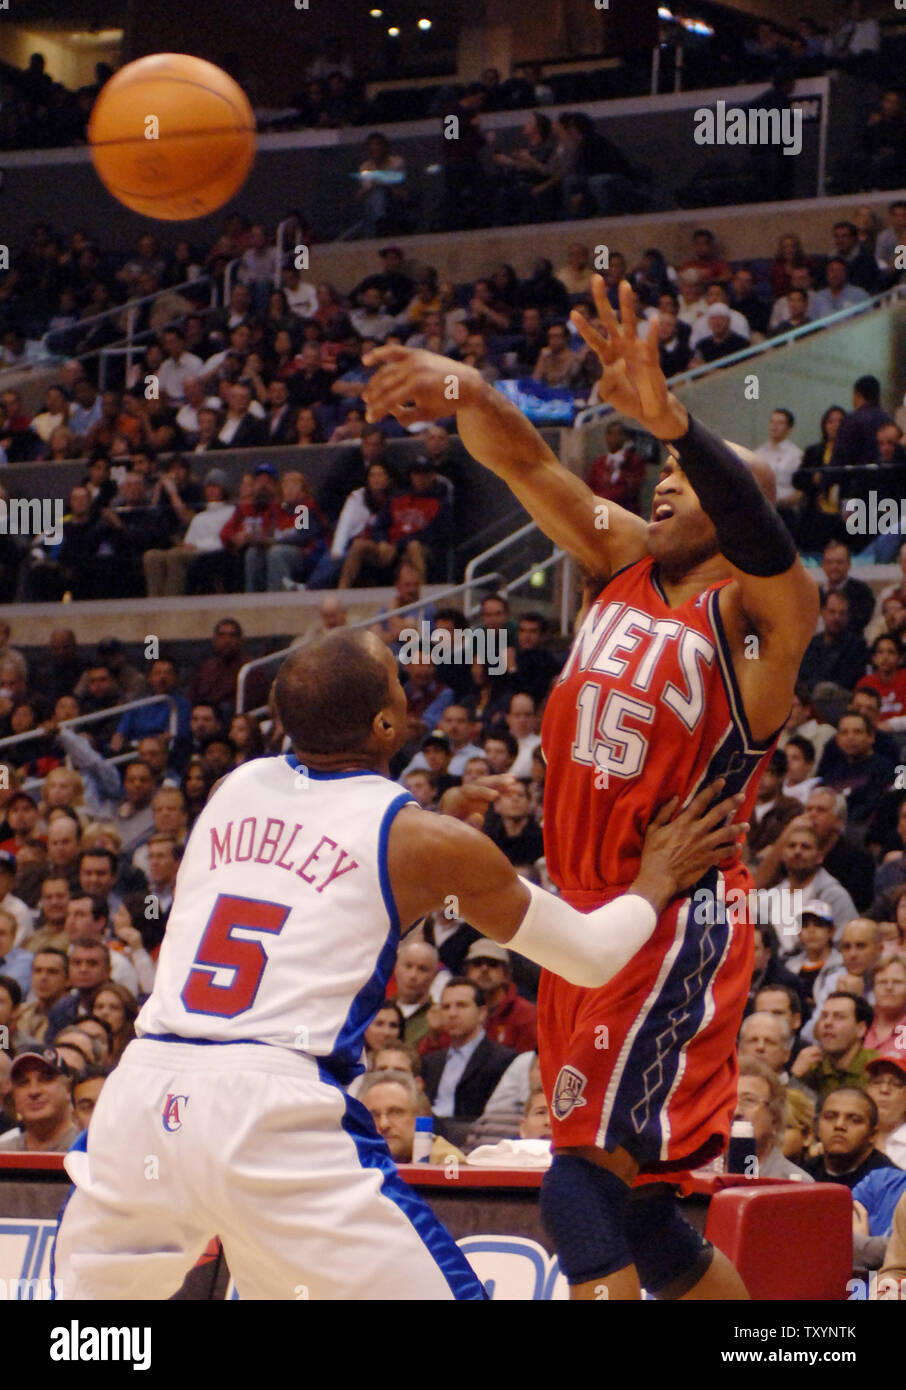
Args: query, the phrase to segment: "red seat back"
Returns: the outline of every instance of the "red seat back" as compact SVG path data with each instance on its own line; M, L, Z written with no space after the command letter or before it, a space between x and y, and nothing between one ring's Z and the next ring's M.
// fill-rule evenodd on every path
M761 1183L754 1187L735 1186L716 1192L711 1201L704 1235L728 1257L741 1276L753 1300L844 1300L853 1262L852 1201L849 1189L841 1184L824 1183L808 1184L787 1182L775 1184Z

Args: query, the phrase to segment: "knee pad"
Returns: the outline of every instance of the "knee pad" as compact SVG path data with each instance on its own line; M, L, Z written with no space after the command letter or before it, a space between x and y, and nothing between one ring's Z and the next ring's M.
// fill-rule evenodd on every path
M697 1284L713 1261L714 1248L680 1215L673 1187L661 1183L643 1185L630 1193L625 1212L626 1237L643 1287L658 1299L678 1299Z
M556 1154L542 1182L540 1201L541 1219L556 1248L562 1271L570 1284L578 1284L605 1277L633 1263L633 1258L624 1230L624 1216L630 1191L626 1184L608 1170L578 1156Z

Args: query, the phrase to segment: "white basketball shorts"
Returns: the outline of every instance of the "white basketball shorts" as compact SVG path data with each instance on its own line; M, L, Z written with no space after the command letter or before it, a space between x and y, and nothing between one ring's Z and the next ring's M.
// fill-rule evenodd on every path
M219 1236L240 1298L273 1300L484 1299L487 1293L453 1240L422 1199L403 1182L365 1107L350 1097L307 1056L257 1044L199 1044L138 1039L129 1045L119 1066L105 1084L86 1135L64 1162L75 1186L61 1216L52 1269L56 1297L68 1300L160 1300L173 1295L213 1235Z

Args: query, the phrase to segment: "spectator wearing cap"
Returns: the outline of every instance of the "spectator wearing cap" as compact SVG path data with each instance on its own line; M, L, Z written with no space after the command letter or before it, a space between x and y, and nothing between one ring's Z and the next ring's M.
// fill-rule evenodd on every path
M828 904L819 900L807 901L800 916L798 938L802 949L787 959L786 965L792 975L796 978L804 1015L810 1018L813 1013L817 1016L824 1000L831 991L830 981L836 976L843 964L842 954L832 945L835 928L833 914Z
M876 1147L886 1154L898 1167L906 1169L906 1053L901 1049L898 1053L878 1056L867 1065L868 1078L865 1089L877 1105L879 1120Z
M821 1145L821 1152L817 1157L807 1161L805 1166L816 1181L839 1183L853 1189L869 1174L879 1169L896 1167L876 1146L878 1131L878 1113L876 1103L861 1087L839 1086L828 1090L821 1103L817 1120L817 1135Z
M10 915L16 924L14 945L20 945L31 932L34 920L32 910L12 890L17 870L17 863L15 855L6 850L0 852L0 910Z
M731 330L731 311L729 306L718 302L709 306L707 312L708 334L699 341L691 364L693 367L714 362L741 351L749 345L747 340Z
M204 508L193 516L182 539L174 543L169 549L147 551L143 557L143 564L149 597L181 595L186 592L188 577L201 556L214 555L222 557L224 550L221 532L235 510L228 500L228 481L226 472L212 467L204 477Z
M70 1096L70 1070L56 1049L48 1048L43 1051L22 1053L13 1062L10 1074L13 1102L20 1127L0 1135L0 1152L66 1152L75 1142L80 1132L74 1120Z
M341 570L338 587L344 588L354 586L364 564L378 571L388 571L403 560L415 569L421 582L424 582L429 564L446 545L450 534L452 515L449 483L439 477L434 459L426 455L415 460L410 468L409 487L389 497L385 505L368 524L365 533L352 541Z
M245 575L245 590L253 593L255 585L255 573L260 553L272 543L281 521L281 508L277 470L270 463L260 463L253 470L254 485L252 495L247 501L239 501L232 515L222 528L220 534L224 546L235 554L242 557Z
M534 1052L537 1048L537 1011L534 1005L519 995L513 982L509 952L498 943L486 938L481 938L472 944L466 954L463 971L465 977L479 986L484 994L488 1010L485 1026L486 1035L493 1041L521 1052Z
M861 996L840 992L831 992L824 1001L814 1029L816 1042L803 1048L792 1064L791 1072L817 1093L820 1099L839 1087L864 1088L867 1077L867 1064L878 1055L864 1046L864 1039L873 1018L872 1007Z
M784 1156L780 1142L784 1127L784 1087L775 1071L759 1060L749 1057L740 1060L735 1119L750 1121L754 1129L759 1178L778 1180L814 1181L810 1174Z
M445 986L441 998L441 1024L450 1040L449 1047L428 1054L422 1063L425 1088L436 1116L472 1120L480 1115L503 1074L518 1055L515 1050L489 1040L485 1031L487 1012L483 991L469 979L453 977Z
M689 348L694 353L702 339L709 336L710 330L708 319L712 307L717 304L725 305L730 311L730 332L745 340L748 345L751 335L750 326L744 314L729 304L727 290L723 285L712 283L708 285L705 296L706 310L691 330L689 338Z
M879 1053L881 1057L897 1057L906 1060L906 955L896 952L876 961L874 965L872 985L873 993L874 1019L865 1039L865 1045ZM883 943L878 940L879 951Z

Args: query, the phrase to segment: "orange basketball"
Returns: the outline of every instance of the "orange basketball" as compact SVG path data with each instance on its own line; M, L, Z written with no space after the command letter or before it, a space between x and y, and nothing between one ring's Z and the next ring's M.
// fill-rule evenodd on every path
M239 85L219 67L190 55L166 53L140 58L118 71L103 87L92 110L87 132L95 169L109 192L127 207L154 219L188 220L217 210L242 187L255 156L255 120L250 104Z

